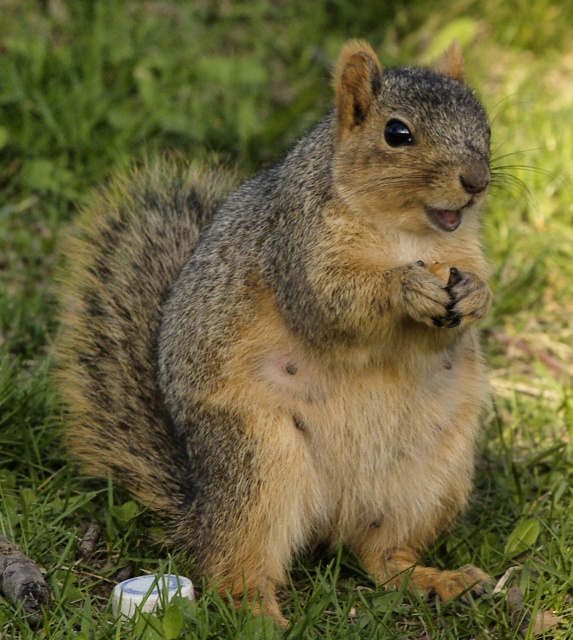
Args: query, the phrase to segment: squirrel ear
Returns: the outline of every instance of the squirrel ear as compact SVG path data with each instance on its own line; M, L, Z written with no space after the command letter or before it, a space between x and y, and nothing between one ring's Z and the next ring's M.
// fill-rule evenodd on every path
M336 108L337 132L339 137L363 123L367 116L373 101L381 86L382 71L377 56L369 44L363 41L355 40L347 43L341 51L334 74L334 86L336 94Z
M462 83L465 83L465 75L464 62L460 46L458 40L454 40L450 46L433 66L434 70L440 73L448 76Z

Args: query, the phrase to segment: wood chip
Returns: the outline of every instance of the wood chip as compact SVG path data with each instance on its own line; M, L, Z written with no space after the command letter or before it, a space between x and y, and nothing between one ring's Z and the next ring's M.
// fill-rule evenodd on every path
M97 523L93 522L88 525L86 532L78 544L78 557L82 560L86 560L90 558L94 552L97 544L101 535L101 528Z

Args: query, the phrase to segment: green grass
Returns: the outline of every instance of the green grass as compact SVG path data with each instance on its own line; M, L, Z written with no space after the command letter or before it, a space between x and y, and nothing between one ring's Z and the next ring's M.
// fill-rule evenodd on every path
M485 418L474 496L466 516L428 552L427 563L446 568L474 562L498 579L511 567L517 567L502 592L473 601L444 603L407 592L378 590L350 555L304 557L291 572L291 584L283 593L285 613L294 621L288 638L521 638L507 601L507 587L521 587L526 612L553 611L564 619L542 637L570 638L573 633L573 528L571 463L573 352L573 182L573 58L567 45L573 35L573 8L557 0L438 3L351 3L346 0L307 2L124 1L98 0L87 2L0 0L0 532L19 542L44 570L54 598L42 628L33 631L20 613L0 599L0 638L283 638L271 620L253 618L247 607L237 610L207 589L196 604L177 602L157 618L145 618L131 626L114 622L107 602L111 589L126 566L134 572L177 570L178 558L152 542L159 525L120 488L82 478L65 454L56 436L61 415L49 380L49 350L56 331L51 284L61 238L86 193L132 159L171 148L190 156L213 151L248 175L277 159L329 108L328 71L343 40L356 36L370 38L385 65L429 59L455 35L464 48L470 82L482 97L494 121L495 167L502 167L485 214L484 238L492 263L495 308L483 328L495 399ZM104 531L93 557L81 561L77 554L78 539L92 520Z

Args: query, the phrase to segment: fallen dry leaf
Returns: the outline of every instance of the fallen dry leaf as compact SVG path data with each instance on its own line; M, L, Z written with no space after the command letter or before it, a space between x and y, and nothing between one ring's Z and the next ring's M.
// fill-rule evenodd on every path
M552 613L548 611L539 611L534 621L533 632L535 635L543 633L563 620L563 616L557 616Z
M520 587L513 587L508 590L507 600L511 615L512 624L519 625L519 631L524 637L527 636L531 623L531 614L523 609L523 595ZM539 611L536 616L533 625L532 631L533 635L539 635L556 625L563 620L563 616L555 616L552 612L544 611Z

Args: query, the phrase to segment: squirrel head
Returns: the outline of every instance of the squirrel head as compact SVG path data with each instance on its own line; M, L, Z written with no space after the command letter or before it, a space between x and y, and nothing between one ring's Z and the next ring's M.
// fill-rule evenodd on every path
M453 232L468 218L475 219L475 213L484 199L490 180L490 128L485 110L465 83L464 64L459 45L455 41L433 68L400 68L383 70L373 49L364 41L351 41L342 49L334 75L334 84L336 96L334 124L335 128L334 181L339 194L351 210L368 217L378 227L397 225L417 232Z

